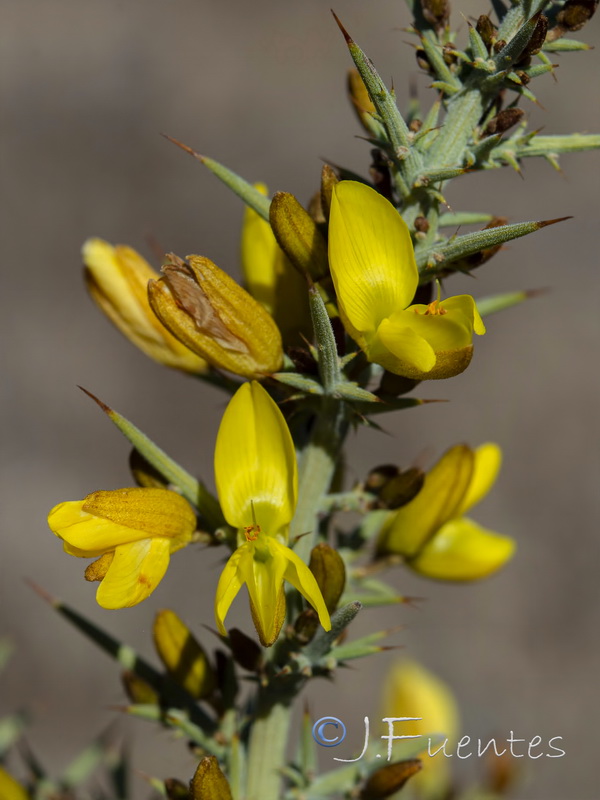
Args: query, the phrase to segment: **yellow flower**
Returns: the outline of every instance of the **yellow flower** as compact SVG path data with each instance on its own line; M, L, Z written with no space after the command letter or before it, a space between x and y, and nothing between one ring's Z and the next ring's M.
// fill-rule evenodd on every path
M426 476L423 487L414 499L392 514L381 530L377 548L379 555L394 553L403 555L409 568L428 577L446 580L473 580L486 577L499 569L512 557L515 547L514 539L484 529L463 515L486 495L496 479L501 463L501 451L497 445L488 442L474 451L465 445L458 445L448 450Z
M249 292L273 317L281 333L284 342L297 345L302 343L301 334L308 339L312 339L312 333L306 280L291 264L277 243L270 224L249 207L245 208L241 239L241 264L245 285ZM268 195L265 184L255 184L255 188L263 194Z
M329 257L331 271L338 298L340 315L348 332L366 354L367 358L393 373L417 380L447 378L458 374L466 368L472 359L472 333L484 334L485 330L474 301L470 295L457 296L425 305L410 305L418 285L418 272L408 228L395 208L373 189L354 181L342 181L334 186L329 227Z
M449 741L448 753L454 745L459 731L459 714L457 704L451 691L440 679L417 662L404 660L394 663L384 679L382 694L382 717L415 717L420 719L395 723L395 733L402 735L423 737L423 753L428 753L428 738L440 734ZM413 787L419 786L424 797L436 797L444 794L443 789L447 783L449 760L440 752L435 758L424 757L423 771L412 780ZM430 753L434 753L442 745L432 743Z
M206 257L192 255L183 260L170 253L169 260L162 268L163 277L148 284L148 294L151 307L163 324L186 346L215 366L245 377L263 376L277 371L281 366L283 358L281 335L271 315L249 294L229 276Z
M133 606L147 598L157 586L167 570L171 554L188 544L196 528L196 519L193 509L185 499L170 490L155 488L128 488L118 490L93 492L82 501L63 502L52 509L48 517L48 523L52 531L63 540L64 551L76 557L97 558L86 570L85 577L91 581L101 581L95 598L101 607L112 609Z
M193 373L203 372L206 368L206 362L178 341L163 325L150 308L147 290L148 281L160 277L141 256L131 248L121 245L114 247L103 240L94 238L86 241L82 249L86 284L91 297L110 320L127 338L147 355L161 364Z
M28 792L24 789L22 785L15 780L4 768L0 766L0 797L4 800L29 800L30 796Z
M262 644L269 647L277 639L285 617L286 608L283 587L284 580L292 584L317 611L321 624L327 630L331 629L329 615L317 583L307 566L287 545L289 524L294 514L297 501L297 468L293 442L286 423L277 406L259 383L244 383L231 400L224 414L218 433L215 454L215 479L223 513L228 523L238 529L238 546L227 563L219 580L215 602L216 621L221 634L226 635L224 620L233 601L243 584L247 585L254 624Z

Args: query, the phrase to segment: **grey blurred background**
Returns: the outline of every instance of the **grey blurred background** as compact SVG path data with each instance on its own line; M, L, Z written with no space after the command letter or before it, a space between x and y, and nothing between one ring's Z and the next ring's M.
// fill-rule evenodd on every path
M126 442L76 386L80 383L130 418L187 467L211 481L212 451L224 396L152 363L119 336L85 296L80 273L79 245L91 234L132 245L151 257L148 236L182 255L201 252L236 275L241 203L204 169L158 135L164 130L252 179L308 199L317 186L322 158L365 172L369 154L345 97L344 82L350 59L325 2L205 2L188 0L9 2L4 5L2 40L3 304L3 385L2 532L0 632L14 640L18 651L3 681L2 712L26 705L35 716L30 741L57 773L75 755L85 738L115 718L110 706L123 701L115 666L34 596L22 579L30 577L151 657L150 628L156 608L174 606L208 646L213 642L201 623L210 623L220 555L199 550L177 559L154 596L137 608L116 613L98 608L80 562L66 556L45 525L47 510L62 499L79 499L92 490L129 485ZM491 318L468 372L453 381L422 384L417 395L451 400L387 418L388 435L360 430L349 442L350 480L382 461L407 465L426 452L430 462L455 442L498 441L505 451L504 468L495 490L472 515L482 524L518 539L516 561L495 578L472 586L441 586L398 573L398 590L428 598L419 608L364 612L354 634L399 624L407 627L393 638L407 656L419 658L454 687L463 712L463 732L474 737L564 737L565 758L518 761L524 782L514 795L522 800L593 800L597 795L597 738L600 608L598 597L598 226L598 154L565 156L562 176L545 163L527 162L523 178L505 169L454 181L449 199L455 209L486 210L517 220L574 215L574 219L508 246L475 276L449 284L452 294L467 290L476 296L522 288L552 287L550 294ZM424 97L428 80L418 73L403 30L410 18L401 0L338 0L335 10L387 80L393 79L402 106L412 77ZM549 75L534 82L543 109L524 103L533 126L550 133L599 130L598 50L558 57L557 82ZM380 682L395 653L342 672L334 685L313 684L306 693L314 716L339 715L352 733L344 757L361 741L363 715L378 718ZM124 722L136 769L162 777L189 778L195 762L168 733ZM454 16L485 13L487 4L454 3ZM250 617L240 601L234 619L248 630ZM597 20L580 37L598 41ZM136 796L148 796L140 778Z

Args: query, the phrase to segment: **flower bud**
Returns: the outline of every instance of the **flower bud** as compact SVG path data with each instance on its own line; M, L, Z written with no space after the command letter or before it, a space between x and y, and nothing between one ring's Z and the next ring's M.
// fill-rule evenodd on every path
M344 561L338 552L326 543L320 543L312 549L309 564L309 568L316 580L328 610L331 614L335 610L344 590L346 578Z
M418 759L408 759L383 766L371 774L361 792L359 800L384 800L398 792L408 780L422 769L422 762Z
M368 133L372 133L371 126L372 117L376 114L375 106L371 100L369 94L360 74L357 70L353 69L348 71L347 81L349 96L358 118L360 122Z
M248 378L267 375L281 368L283 356L281 335L272 317L256 300L229 276L206 257L191 255L184 261L171 253L162 269L163 277L149 283L148 290L150 305L163 324L186 346L215 366Z
M179 780L172 778L168 778L163 782L168 800L189 800L190 795L188 786Z
M190 797L194 800L232 800L231 790L227 780L220 768L217 758L213 756L205 756L200 762L191 783L190 790Z
M127 670L122 673L121 678L124 690L128 697L134 704L155 705L159 704L160 700L159 696L155 690L144 680L131 670Z
M167 609L158 612L155 618L153 628L153 639L158 654L172 678L192 696L196 699L201 699L211 694L215 687L215 675L206 653L179 617L172 611Z
M88 291L97 305L118 329L134 344L147 355L162 364L194 373L203 372L206 368L206 363L174 337L157 318L150 307L147 294L147 281L160 277L134 249L121 245L113 246L100 239L88 239L83 246L82 252L85 268L84 275Z
M270 223L278 243L296 269L302 274L316 281L320 280L329 273L328 267L327 246L316 222L291 193L277 192L273 197L270 208Z

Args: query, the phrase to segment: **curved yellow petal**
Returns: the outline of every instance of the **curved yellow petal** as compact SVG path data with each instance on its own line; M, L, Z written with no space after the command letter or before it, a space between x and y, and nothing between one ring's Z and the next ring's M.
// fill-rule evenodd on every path
M497 571L512 557L515 549L515 541L509 537L486 530L467 518L453 519L444 525L409 565L414 570L428 577L443 580L466 581L482 579Z
M154 538L116 546L113 560L97 591L96 598L99 605L107 609L114 609L128 607L138 604L149 596L157 586L168 568L170 557L170 540L163 538Z
M85 266L86 285L92 298L109 319L127 338L147 355L162 364L195 373L206 371L206 362L178 341L160 322L150 307L147 290L148 280L160 278L158 274L139 253L129 247L120 245L114 246L98 238L92 238L85 242L82 249L82 255Z
M330 616L320 589L314 576L308 567L292 549L275 541L271 543L271 548L279 548L287 562L284 579L293 585L313 607L318 615L320 623L325 630L331 630Z
M265 535L283 534L294 513L297 500L297 469L294 445L285 420L277 406L260 384L253 382L243 384L231 400L224 414L218 433L215 451L215 479L222 510L228 523L237 528L243 528L254 524L254 519Z
M443 524L454 517L470 485L474 467L474 452L465 445L457 445L446 452L427 474L422 488L415 498L392 514L385 523L380 533L377 549L379 554L396 553L409 557L414 557Z
M253 620L261 643L265 646L271 646L279 635L285 616L285 596L283 592L283 583L286 566L286 559L283 551L288 549L285 545L281 545L273 537L264 537L259 544L251 543L252 559L243 558L240 562L240 572L247 586Z
M374 341L366 351L367 357L395 374L419 378L433 369L436 363L436 354L430 343L406 324L405 317L409 312L400 312L382 321L379 327Z
M453 296L441 301L440 306L448 312L454 314L458 312L468 319L472 330L478 335L485 335L486 329L478 310L474 298L470 295L460 295L458 296Z
M225 636L227 633L224 623L226 616L233 601L243 585L243 581L239 567L240 561L244 559L252 558L250 543L248 543L236 549L227 562L221 574L218 584L215 597L215 618L219 632Z
M473 319L460 307L451 307L448 311L441 302L437 307L441 313L428 313L431 306L421 305L413 305L399 315L403 323L428 342L436 352L439 351L456 350L471 344L473 335Z
M107 519L95 516L82 510L85 501L68 501L55 506L51 511L48 517L48 523L51 530L65 542L65 552L82 557L99 555L121 544L148 538L148 533L117 524Z
M252 296L257 300L273 315L275 310L277 273L278 273L278 253L282 254L269 223L250 207L246 206L244 213L241 238L241 265L246 287ZM256 183L253 187L266 197L268 193L267 187L261 183Z
M115 490L102 490L89 494L83 501L83 511L135 530L143 531L146 535L153 536L176 537L182 534L194 532L196 524L196 516L188 501L175 492L164 488L146 487L135 487Z
M418 282L418 274L410 234L406 225L397 211L386 199L366 185L352 181L340 181L333 190L329 227L329 256L331 272L342 314L358 332L375 332L382 320L398 310L405 308L412 301Z
M26 790L2 767L0 765L0 797L4 800L29 800L30 796Z
M502 452L499 446L494 443L485 443L474 451L475 459L473 472L470 485L457 511L456 516L463 516L487 494L496 480L502 461Z

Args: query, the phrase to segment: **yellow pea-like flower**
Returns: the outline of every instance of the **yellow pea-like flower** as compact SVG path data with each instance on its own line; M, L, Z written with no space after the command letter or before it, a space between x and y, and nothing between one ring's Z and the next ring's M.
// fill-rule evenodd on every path
M152 593L163 577L169 565L170 555L188 544L196 528L196 516L190 504L175 492L164 488L135 488L93 492L81 501L63 502L52 509L48 517L49 528L62 540L64 551L73 556L98 559L88 566L85 576L88 581L101 581L95 597L99 605L110 610L137 605Z
M448 450L427 474L422 488L415 498L392 514L385 523L380 533L377 546L378 555L400 554L411 569L427 577L444 580L468 581L484 578L500 569L513 555L515 548L514 539L485 529L463 515L488 493L495 480L501 465L501 451L497 445L488 442L474 451L466 445L458 445Z
M329 262L338 300L340 315L348 332L366 354L367 358L393 373L417 380L447 378L459 374L471 361L473 333L482 334L486 331L471 295L462 295L431 303L410 305L418 285L418 272L408 228L392 204L370 187L354 181L342 181L334 187L329 225Z
M312 333L306 280L291 264L277 242L270 224L255 211L247 206L244 215L241 238L241 265L245 285L250 294L272 315L281 333L284 344L298 345L302 343L302 336L310 340ZM258 183L254 187L264 195L268 193L266 185Z
M459 732L460 720L457 703L449 687L436 676L416 661L402 660L394 663L384 679L382 691L382 717L414 717L418 719L398 723L398 733L408 736L422 736L423 753L428 754L428 738L437 735L447 738L453 747ZM434 797L444 796L443 788L447 783L449 775L449 760L441 753L434 758L427 757L423 758L423 771L412 780L412 785L420 788L424 797ZM442 742L430 749L433 754Z
M162 277L149 283L148 294L151 307L163 324L187 347L212 365L245 377L261 377L277 371L282 366L283 354L281 335L274 320L261 304L222 270L207 258L195 255L188 256L185 261L171 253L162 269Z
M147 290L148 281L159 278L158 274L139 253L129 247L121 245L113 246L97 237L84 242L82 253L85 269L84 274L87 288L93 300L116 327L134 344L148 356L161 364L193 373L204 372L207 367L206 362L175 338L158 319L150 307Z
M218 433L215 454L215 480L223 513L228 523L238 530L238 546L229 559L220 577L215 598L215 617L220 633L226 635L224 621L231 604L243 585L247 586L253 620L261 643L269 647L277 639L285 617L284 581L291 583L317 611L321 624L327 630L331 629L329 614L315 578L301 558L287 545L289 524L294 514L297 502L297 469L294 445L286 422L277 406L259 383L244 383L231 400L224 414Z

